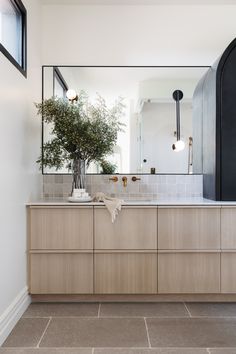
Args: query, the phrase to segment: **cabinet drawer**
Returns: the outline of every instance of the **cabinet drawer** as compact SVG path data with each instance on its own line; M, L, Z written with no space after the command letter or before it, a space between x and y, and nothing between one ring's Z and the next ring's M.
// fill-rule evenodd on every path
M224 208L224 206L221 210L221 248L224 249L235 249L236 251L236 231L235 233L236 227L236 208Z
M100 294L150 294L157 293L157 254L141 253L99 253L95 255L95 293Z
M93 249L93 208L74 208L66 207L64 208L34 208L30 209L31 218L30 223L30 249Z
M229 253L223 252L221 255L221 292L224 293L236 293L236 252Z
M158 254L158 293L216 293L220 292L220 253L189 253L162 253Z
M160 208L158 211L158 248L163 250L174 249L179 250L177 249L187 250L196 249L211 250L220 249L220 208Z
M103 208L95 208L94 212L95 234L95 249L157 249L157 208L134 208L123 208L122 209L118 217L114 223L111 222L111 218L109 212Z
M69 254L59 254L49 253L47 254L31 254L30 259L31 266L30 275L30 290L31 294L88 294L93 293L93 253Z

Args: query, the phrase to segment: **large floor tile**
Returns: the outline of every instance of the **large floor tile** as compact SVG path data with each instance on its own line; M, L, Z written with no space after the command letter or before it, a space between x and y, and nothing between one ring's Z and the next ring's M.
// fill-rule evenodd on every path
M35 347L38 343L49 321L49 319L41 318L21 318L14 328L11 333L6 340L3 345L3 347Z
M158 302L160 303L104 303L101 305L100 316L110 317L114 316L118 316L122 317L123 316L130 317L134 316L151 317L173 317L184 316L188 317L188 313L183 303L164 303Z
M187 349L179 348L168 348L164 349L95 349L94 354L208 354L207 350L205 349L199 349L185 348Z
M220 349L213 348L215 349L209 349L209 352L212 354L236 354L236 348L232 348L228 349L224 348Z
M143 319L121 319L115 318L111 319L103 318L86 319L74 318L53 318L49 326L41 343L40 347L147 347L148 345L145 324Z
M66 349L62 349L56 348L58 349L42 348L37 349L29 348L0 348L0 354L92 354L92 349L70 349L64 348Z
M228 316L236 316L236 303L186 303L186 305L190 312L192 316L206 316L208 317L213 316L217 317Z
M32 303L26 311L22 317L52 317L50 316L56 317L60 316L64 317L79 316L97 316L98 312L99 304L97 303Z
M236 347L236 319L222 318L216 318L212 319L208 318L196 318L162 319L154 318L152 319L147 319L147 323L151 346L156 347L200 347L204 348L215 347Z

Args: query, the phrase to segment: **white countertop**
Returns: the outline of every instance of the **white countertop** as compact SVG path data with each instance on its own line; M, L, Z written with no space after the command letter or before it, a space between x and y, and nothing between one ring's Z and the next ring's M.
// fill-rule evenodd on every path
M202 198L184 198L186 199L178 198L164 198L166 199L150 200L125 200L123 204L125 206L140 206L138 205L145 206L236 206L236 201L216 201L208 199ZM26 203L27 206L103 206L105 203L97 202L82 202L84 203L76 202L77 203L68 202L67 199L40 199Z

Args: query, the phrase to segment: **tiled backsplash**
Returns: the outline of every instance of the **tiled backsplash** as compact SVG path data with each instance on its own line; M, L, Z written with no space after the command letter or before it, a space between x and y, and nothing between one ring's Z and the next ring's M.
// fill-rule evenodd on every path
M86 189L92 196L97 192L102 192L112 197L119 197L123 199L149 199L172 198L183 198L202 197L203 185L203 180L202 175L138 175L138 177L142 179L134 182L131 179L133 175L126 175L128 179L127 187L123 187L122 179L123 175L117 175L118 179L118 182L113 182L108 179L113 175L86 175ZM69 196L71 192L72 176L70 175L43 175L43 198L64 198Z

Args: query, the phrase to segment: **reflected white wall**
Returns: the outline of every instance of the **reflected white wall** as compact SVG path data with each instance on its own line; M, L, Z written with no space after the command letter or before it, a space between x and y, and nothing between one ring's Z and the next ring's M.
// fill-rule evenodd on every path
M155 167L157 173L188 173L188 148L174 156L171 147L175 139L170 135L176 130L175 103L172 97L174 90L181 89L184 94L184 98L181 102L181 108L184 102L191 102L194 90L198 81L208 68L193 68L189 67L179 68L158 68L96 67L59 67L60 71L68 86L78 92L82 90L87 93L91 102L96 104L97 94L103 97L108 107L112 107L119 96L124 97L125 110L121 121L124 125L123 132L119 132L116 146L112 155L105 158L117 166L116 173L150 173L150 168ZM187 113L187 104L183 109L182 125L186 135L185 140L188 145L188 137L193 135L192 129L192 111L190 106ZM52 97L52 68L46 67L44 76L45 98ZM99 173L100 169L97 163L91 163L86 173ZM161 104L156 106L147 113L147 105L143 103L149 101ZM162 144L162 154L156 154L156 136ZM50 139L49 129L45 125L45 138ZM61 173L69 173L66 167L56 172ZM55 172L55 169L44 168L46 172ZM148 163L143 163L143 159L148 159ZM167 126L163 131L163 124ZM188 119L184 118L188 113ZM141 132L143 127L145 131ZM154 154L152 158L150 153Z
M145 103L141 114L142 117L142 172L149 174L152 167L156 169L156 173L188 173L188 140L191 135L192 137L192 110L191 103L180 103L181 115L181 139L184 140L186 145L184 150L178 152L172 151L172 144L176 141L176 137L174 135L174 131L176 131L175 104L173 100L173 103ZM143 162L146 158L146 163Z

